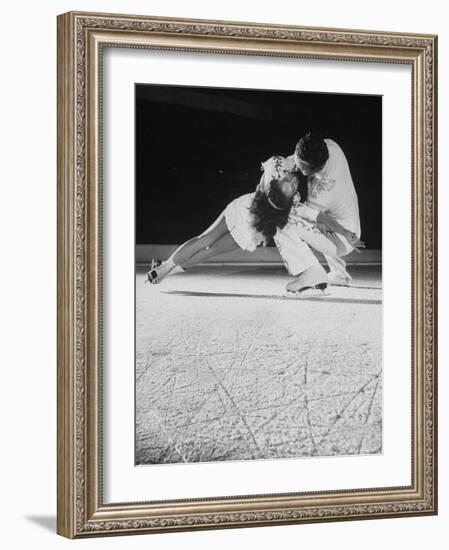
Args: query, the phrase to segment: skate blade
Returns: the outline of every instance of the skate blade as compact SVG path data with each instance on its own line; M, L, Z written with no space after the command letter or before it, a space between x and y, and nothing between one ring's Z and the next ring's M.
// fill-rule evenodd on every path
M316 289L307 289L303 291L295 291L287 290L287 296L291 297L302 298L311 298L309 297L318 298L324 298L331 295L328 289L324 290Z

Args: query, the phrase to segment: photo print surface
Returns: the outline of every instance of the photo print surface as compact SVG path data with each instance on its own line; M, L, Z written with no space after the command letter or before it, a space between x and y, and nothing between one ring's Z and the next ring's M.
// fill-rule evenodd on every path
M135 84L135 317L135 464L140 465L382 454L382 96Z

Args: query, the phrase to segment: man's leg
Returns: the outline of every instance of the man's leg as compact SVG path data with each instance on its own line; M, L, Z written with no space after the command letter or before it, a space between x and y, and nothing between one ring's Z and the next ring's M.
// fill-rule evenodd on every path
M328 280L329 284L347 286L352 278L346 270L346 262L340 257L346 255L354 249L342 235L334 233L325 234L318 229L314 223L299 217L296 217L282 230L289 235L291 243L304 242L308 244L311 248L324 255L329 267ZM294 243L287 251L286 263L294 263L296 255L301 253L298 248Z
M349 286L349 283L352 279L351 275L347 272L346 267L346 262L341 257L337 257L325 255L326 260L328 264L330 270L328 276L329 284L332 284L342 286Z
M308 269L315 266L319 263L315 255L310 248L307 243L302 240L296 235L286 226L286 228L278 230L274 238L275 243L283 260L289 274L293 276L296 276Z
M348 286L351 277L346 270L346 262L340 257L349 253L353 249L345 238L338 234L332 233L326 235L317 228L315 224L298 217L277 232L275 241L290 274L298 276L313 265L319 264L310 247L324 255L330 269L328 276L328 283ZM302 285L302 277L297 283Z
M291 275L296 275L317 261L316 257L309 247L324 255L327 258L336 258L339 256L347 254L351 249L345 239L334 233L326 235L319 230L314 223L300 219L296 219L294 223L289 223L282 229L278 229L276 234L275 241Z
M318 290L320 294L327 287L327 274L310 248L307 243L300 239L295 231L291 231L287 225L284 229L278 230L274 238L276 244L282 258L290 275L295 276L294 280L289 282L286 286L287 291L303 293L309 289Z
M330 285L345 286L349 286L350 282L352 279L346 268L346 261L341 257L350 253L354 249L343 236L334 234L330 238L339 240L338 254L334 255L324 254L324 255L329 267L328 280Z

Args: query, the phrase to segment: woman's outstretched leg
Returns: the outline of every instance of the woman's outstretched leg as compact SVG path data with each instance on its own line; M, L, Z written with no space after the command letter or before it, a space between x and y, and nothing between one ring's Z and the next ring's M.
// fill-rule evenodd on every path
M234 240L229 232L226 232L221 238L216 241L210 246L206 248L201 250L196 254L190 258L187 262L180 264L182 268L186 269L203 262L217 255L236 250L240 248L238 244Z
M156 268L151 270L147 274L147 280L153 283L158 283L164 278L177 266L183 266L189 262L197 253L209 247L223 236L228 230L225 219L224 214L221 214L217 220L202 234L191 239L182 244L169 258Z

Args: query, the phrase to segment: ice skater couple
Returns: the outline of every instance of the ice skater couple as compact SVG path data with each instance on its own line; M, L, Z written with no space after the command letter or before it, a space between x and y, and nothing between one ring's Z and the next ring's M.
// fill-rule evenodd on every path
M238 197L229 204L213 224L206 231L182 244L167 260L147 273L147 281L156 284L172 273L199 264L219 254L239 249L252 251L273 239L290 275L295 278L286 285L287 291L303 295L324 295L328 284L349 286L351 278L342 257L354 250L365 247L360 238L361 231L357 196L345 155L337 143L330 139L323 139L309 132L297 142L294 154L288 157L274 156L262 163L263 173L255 192ZM307 177L307 197L301 197L298 192L298 170ZM329 274L322 267L312 249L324 254L329 267Z

